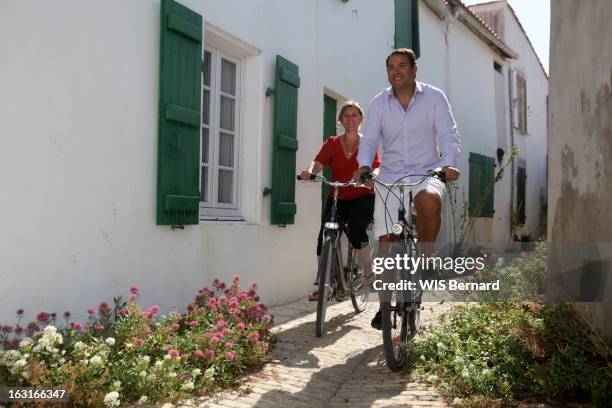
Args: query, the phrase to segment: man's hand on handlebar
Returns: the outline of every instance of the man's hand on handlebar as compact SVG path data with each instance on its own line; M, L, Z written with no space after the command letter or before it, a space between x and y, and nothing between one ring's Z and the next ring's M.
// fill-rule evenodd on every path
M361 183L365 186L371 189L373 188L374 184L373 180L371 180L372 176L372 169L368 166L363 166L353 172L353 179Z
M442 168L442 172L444 172L447 181L454 181L458 180L460 176L460 172L457 168L449 166L447 166Z

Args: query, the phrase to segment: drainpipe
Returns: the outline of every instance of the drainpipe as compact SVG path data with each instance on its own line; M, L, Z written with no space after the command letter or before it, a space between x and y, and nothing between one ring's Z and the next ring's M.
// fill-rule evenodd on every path
M509 92L508 92L510 104L509 105L510 121L509 119L510 129L510 144L511 150L514 145L514 132L513 119L514 111L513 107L512 82L512 76L511 71L510 64L508 64L508 76ZM510 178L511 182L510 189L511 193L510 202L510 232L512 231L512 218L514 207L514 200L515 196L514 192L515 180L515 161L513 160L511 164L511 176Z

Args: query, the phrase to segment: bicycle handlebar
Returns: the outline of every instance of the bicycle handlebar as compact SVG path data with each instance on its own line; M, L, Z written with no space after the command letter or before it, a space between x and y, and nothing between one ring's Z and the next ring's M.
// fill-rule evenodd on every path
M365 173L361 175L361 181L365 182L369 180L373 180L387 187L392 187L401 185L410 187L411 186L415 186L423 182L426 178L431 177L437 178L444 183L448 182L447 181L446 176L444 172L440 170L430 170L426 174L422 175L418 174L408 175L402 177L397 181L393 183L384 183L378 180L376 176L370 172ZM420 180L416 182L406 183L408 182L398 182L407 177L415 177L417 176L421 176Z
M315 174L311 174L309 180L312 181L319 181L329 185L333 187L363 187L368 188L353 180L346 182L336 182L327 180L324 176L320 176ZM301 177L301 175L297 175L296 178L297 180L304 181Z

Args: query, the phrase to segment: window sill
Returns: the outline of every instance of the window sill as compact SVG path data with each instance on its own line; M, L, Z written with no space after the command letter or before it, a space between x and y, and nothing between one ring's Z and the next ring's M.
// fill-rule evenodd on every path
M217 218L211 217L201 218L199 222L200 225L256 225L255 223L251 222L241 219L230 219L218 217Z

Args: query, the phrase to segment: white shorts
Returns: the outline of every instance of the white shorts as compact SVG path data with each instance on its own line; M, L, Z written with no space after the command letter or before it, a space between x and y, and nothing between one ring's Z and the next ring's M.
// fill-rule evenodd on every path
M376 193L374 216L374 235L375 239L383 235L391 234L391 226L398 221L398 210L400 206L399 195L399 191L397 187L393 188L392 192L382 186L377 186L377 190L381 193ZM425 190L437 194L443 199L446 187L444 183L436 178L429 177L418 185L404 189L404 205L407 207L409 203L410 192L412 192L413 201L419 192ZM416 215L414 207L410 210ZM386 198L386 207L384 202Z

